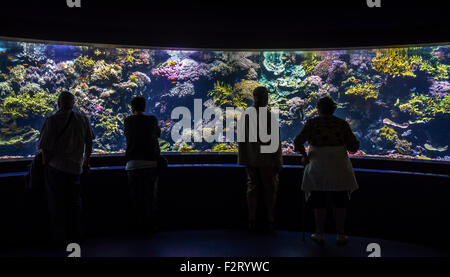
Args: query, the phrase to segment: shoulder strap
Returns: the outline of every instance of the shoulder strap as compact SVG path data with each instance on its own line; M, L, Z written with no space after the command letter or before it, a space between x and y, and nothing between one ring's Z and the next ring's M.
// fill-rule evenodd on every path
M68 127L73 117L73 113L74 113L72 110L67 121L64 127L63 128L58 134L55 140L56 143L64 133Z

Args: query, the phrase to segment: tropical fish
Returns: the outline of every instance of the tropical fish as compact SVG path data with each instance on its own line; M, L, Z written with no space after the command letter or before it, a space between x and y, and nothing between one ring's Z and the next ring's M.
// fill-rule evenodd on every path
M71 76L66 77L69 79L70 79L73 77Z
M173 67L174 65L175 67L176 63L172 61L168 62L169 65Z
M399 105L399 104L400 101L398 97L394 105L395 106Z
M6 53L6 51L1 51L2 54Z
M168 126L172 124L171 122L168 122L164 125Z
M14 67L10 66L7 66L8 69L12 69Z
M414 87L412 88L411 89L412 92L416 91L416 87Z
M231 71L232 67L232 66L230 66L229 68Z
M172 81L174 82L170 82L173 84L178 83L176 81Z
M433 99L429 99L427 102L428 105L432 100Z
M23 66L28 66L30 64L23 64Z

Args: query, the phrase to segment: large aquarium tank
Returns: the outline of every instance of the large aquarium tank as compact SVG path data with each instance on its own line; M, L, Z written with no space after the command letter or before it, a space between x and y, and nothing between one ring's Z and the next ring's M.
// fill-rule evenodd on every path
M45 118L57 110L56 101L60 90L68 90L76 96L76 109L88 116L95 134L94 153L100 155L123 153L125 148L123 120L130 114L130 101L133 96L144 96L147 100L147 113L156 115L162 130L160 145L162 152L237 152L237 144L232 142L190 142L190 137L202 135L202 129L185 129L179 141L171 140L171 130L177 120L171 119L171 112L176 107L183 106L193 109L195 99L202 99L202 107L236 107L245 108L252 105L252 89L263 85L270 90L270 106L279 108L283 154L294 154L293 140L308 119L317 116L316 104L319 98L329 95L338 103L337 116L346 119L361 143L361 149L354 156L396 159L412 159L450 161L450 152L448 148L450 133L450 45L435 45L362 49L337 49L285 51L280 50L236 51L193 49L132 48L103 45L31 42L4 39L0 41L0 159L26 158L35 154L41 127Z

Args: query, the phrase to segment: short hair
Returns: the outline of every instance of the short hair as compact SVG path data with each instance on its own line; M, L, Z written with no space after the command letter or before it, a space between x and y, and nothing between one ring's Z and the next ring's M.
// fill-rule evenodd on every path
M256 105L259 106L263 107L268 105L268 100L269 94L268 90L264 87L262 86L258 86L260 87L256 87L253 91L253 98Z
M146 101L145 97L141 96L137 96L133 97L130 104L131 104L131 107L132 111L143 112L145 111L146 105Z
M337 107L337 105L335 102L330 96L325 96L327 97L320 98L317 104L317 108L320 113L327 115L332 115L335 111Z
M75 101L75 98L73 94L66 90L62 90L59 95L58 98L58 105L59 109L63 110L72 109L74 105Z

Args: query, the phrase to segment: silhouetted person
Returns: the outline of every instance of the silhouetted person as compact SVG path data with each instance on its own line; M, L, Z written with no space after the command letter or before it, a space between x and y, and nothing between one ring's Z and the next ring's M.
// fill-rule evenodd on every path
M296 151L303 155L302 162L305 166L302 184L302 188L305 192L306 196L311 203L314 209L316 224L316 232L311 237L315 242L323 243L324 227L326 215L326 205L330 197L334 203L334 207L336 223L337 239L337 244L343 244L347 242L348 238L344 232L346 209L349 199L350 193L358 188L351 163L346 152L355 153L359 148L359 143L352 131L348 123L344 120L332 115L336 109L336 104L330 96L319 99L317 106L319 116L311 119L306 122L304 127L294 140ZM307 155L304 146L304 142L308 142L310 146Z
M258 200L258 196L261 190L263 195L264 203L267 219L267 230L272 231L274 222L274 210L276 199L277 188L279 183L278 174L282 167L281 143L279 138L277 151L273 153L261 153L261 145L265 145L259 140L259 131L257 133L257 142L249 142L249 121L247 121L245 130L246 134L246 142L239 142L239 158L238 163L246 166L247 180L247 194L249 229L254 231L256 224L256 215ZM256 124L259 130L259 107L267 107L269 93L265 87L258 87L253 91L254 105L257 111L258 117ZM279 130L272 130L270 122L270 111L268 111L267 120L268 125L267 127L268 133L278 132L279 136Z
M158 139L160 136L161 131L156 117L152 115L145 115L146 99L140 95L131 99L131 110L133 114L125 119L125 133L127 145L126 148L126 158L127 162L126 167L128 178L132 226L137 231L152 231L156 226L156 218L155 214L157 195L157 162L160 152Z
M82 234L81 217L81 195L80 176L83 171L87 172L89 169L89 161L92 150L92 143L94 135L88 119L85 115L71 110L74 108L74 95L67 91L62 91L59 96L58 101L59 110L53 115L46 119L42 128L39 141L38 146L42 151L45 168L45 175L46 191L51 221L51 229L52 239L57 243L79 242Z

